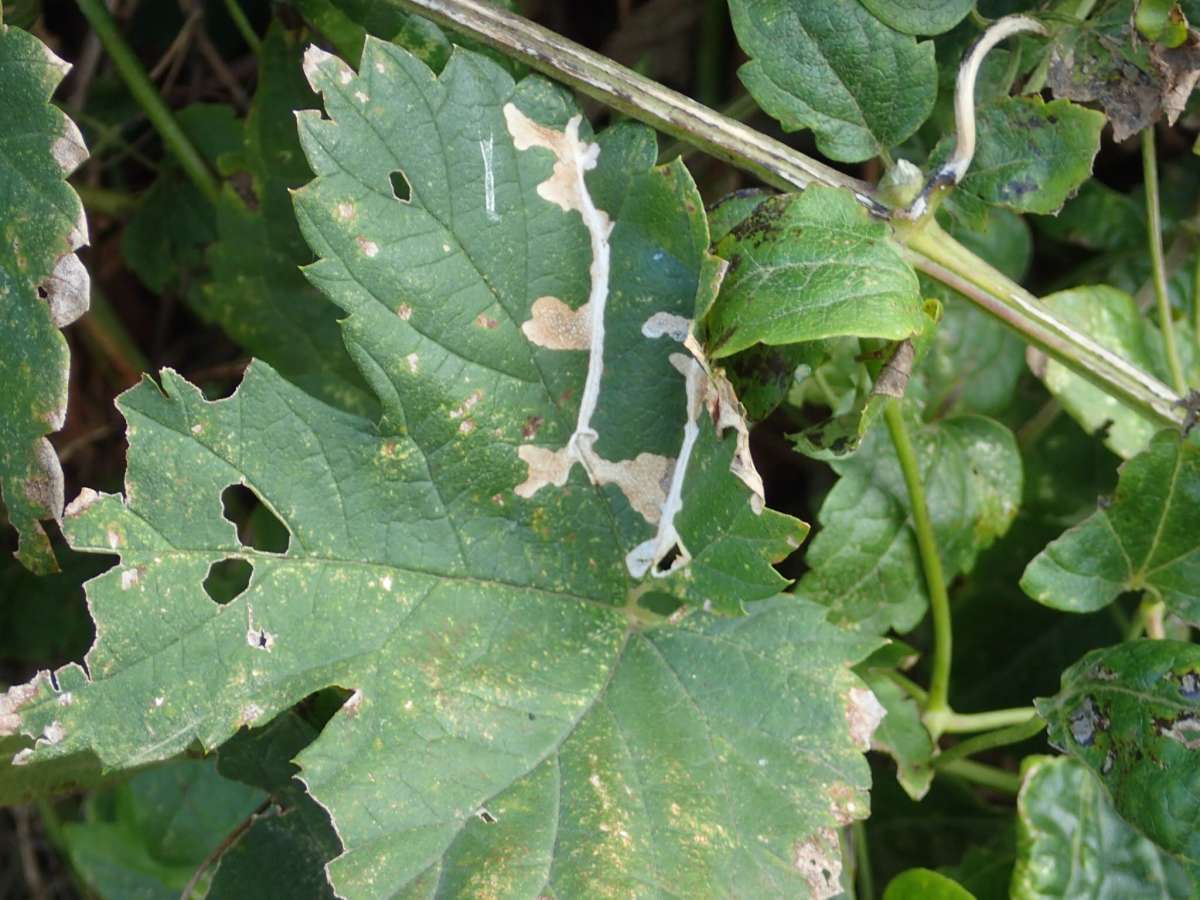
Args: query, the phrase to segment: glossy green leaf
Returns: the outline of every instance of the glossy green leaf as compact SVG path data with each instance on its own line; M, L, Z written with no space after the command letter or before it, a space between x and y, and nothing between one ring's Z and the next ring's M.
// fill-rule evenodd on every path
M1039 712L1046 721L1051 744L1083 762L1106 786L1118 813L1154 843L1194 867L1200 860L1200 806L1193 801L1200 787L1200 756L1197 751L1200 728L1200 646L1172 640L1138 640L1090 652L1063 673L1060 692L1056 696L1035 701Z
M1018 860L1013 876L1011 895L1015 900L1071 900L1084 897L1094 900L1122 900L1133 897L1162 900L1180 900L1196 896L1197 887L1184 867L1119 817L1106 790L1086 766L1069 757L1036 757L1026 762L1018 804Z
M883 900L976 900L972 894L952 879L933 870L922 868L914 868L906 871L895 877L887 886L883 895Z
M265 799L263 792L218 776L215 761L182 759L138 774L121 786L88 797L88 815L85 822L64 824L61 832L64 849L74 871L101 897L138 898L142 900L175 900L201 864Z
M1094 514L1056 539L1030 563L1021 580L1022 588L1039 603L1071 612L1087 612L1105 607L1124 591L1145 591L1166 604L1169 610L1187 622L1200 622L1200 447L1169 430L1157 436L1146 451L1123 465L1114 500L1104 502Z
M76 320L89 306L89 275L74 252L87 242L88 228L80 200L64 179L88 157L82 137L73 122L48 101L69 67L31 34L0 23L0 156L0 340L0 485L0 494L20 538L16 556L28 567L41 573L57 569L53 551L39 520L61 518L64 499L63 474L56 453L45 436L62 428L66 415L69 350L59 329Z
M921 800L928 791L934 776L932 764L933 746L928 731L921 720L921 711L914 700L897 685L875 669L860 669L862 676L887 713L872 737L872 748L884 752L893 758L897 765L897 778L904 790L915 800Z
M948 31L964 19L974 5L974 0L859 0L867 9L886 25L900 32L915 35L936 35Z
M739 43L751 60L739 72L743 82L762 108L790 130L812 129L820 152L831 158L849 162L865 160L909 138L930 114L938 90L933 44L893 31L854 0L731 0L730 11Z
M1064 100L1046 103L1039 98L1007 97L979 109L977 117L977 151L960 189L989 203L1023 213L1055 214L1091 175L1093 161L1098 152L1105 119L1100 113Z
M1043 298L1043 302L1054 314L1143 370L1163 378L1167 377L1161 349L1161 335L1139 310L1134 299L1126 293L1107 286L1097 285L1062 291ZM1098 433L1111 450L1127 460L1144 450L1159 427L1158 423L1144 417L1062 365L1039 354L1031 354L1031 367L1071 416L1088 431Z
M688 894L826 894L840 864L835 828L867 813L865 749L882 709L850 669L877 641L828 625L823 607L785 595L770 562L793 550L805 528L762 507L735 397L682 339L692 311L711 296L717 274L696 189L680 165L656 168L653 133L622 125L593 141L563 93L534 78L517 85L487 59L456 50L440 78L404 50L369 39L359 75L330 55L311 49L305 68L326 109L299 116L302 141L318 178L296 195L300 224L320 259L307 273L344 311L347 346L384 406L378 423L328 407L256 362L233 397L212 403L172 371L123 395L130 444L125 497L86 494L73 504L67 532L74 546L119 553L122 564L88 586L99 637L86 661L8 692L1 728L39 739L25 766L91 747L114 769L225 741L241 726L262 723L322 687L340 685L351 697L297 760L305 786L329 814L344 851L327 867L333 889L347 898L440 892L450 896L625 895L655 883ZM234 482L249 486L289 529L290 546L278 554L243 546L221 512L220 493ZM254 566L247 590L224 606L211 603L200 586L211 565L232 557ZM390 190L397 170L412 188L407 203Z
M816 185L801 193L767 199L715 246L716 253L731 263L718 300L706 319L709 346L716 357L727 356L757 343L784 344L848 335L902 340L925 328L925 321L916 276L891 239L886 225L873 219L847 192Z
M908 494L889 436L884 429L873 429L855 457L832 464L841 477L823 503L818 517L822 527L809 546L805 559L810 568L797 585L799 592L832 608L832 617L880 634L891 627L902 634L914 627L924 614L929 601L910 518ZM1021 460L1011 432L999 423L979 416L965 416L911 428L939 549L948 579L971 568L979 551L1008 530L1021 499Z

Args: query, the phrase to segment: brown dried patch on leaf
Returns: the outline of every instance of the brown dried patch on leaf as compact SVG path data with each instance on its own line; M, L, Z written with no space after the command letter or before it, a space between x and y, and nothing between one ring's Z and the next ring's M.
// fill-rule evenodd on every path
M577 310L572 309L560 299L548 296L536 299L531 309L532 317L521 325L523 334L534 344L552 350L576 350L585 351L589 349L591 337L590 312L587 302Z
M1161 93L1161 105L1169 125L1173 126L1184 110L1191 94L1200 79L1200 34L1192 30L1183 44L1176 48L1164 48L1154 44L1151 49L1151 60L1162 82Z
M552 175L537 187L538 195L566 211L577 211L586 216L593 206L584 194L585 188L580 173L596 168L600 146L579 140L579 128L583 118L578 115L573 117L562 132L539 124L527 117L513 103L507 103L503 110L508 128L517 150L524 151L536 147L552 151L556 158ZM602 211L598 211L607 223L608 217Z
M873 734L886 714L886 710L871 691L864 687L851 687L848 693L845 711L850 737L861 750L866 751L870 749Z
M28 683L13 686L4 694L0 696L0 736L16 735L20 731L21 723L20 710L35 698L38 692L39 682L45 677L45 673L40 673Z
M629 501L631 506L651 524L658 523L666 496L664 485L669 479L674 463L671 459L651 453L642 453L632 460L610 462L589 451L582 461L593 483L601 485L613 484L619 488ZM530 445L524 445L518 448L519 457L528 465L528 478L514 489L517 495L526 498L532 497L543 487L565 485L571 468L577 460L570 447L553 450Z
M794 845L793 864L807 882L812 900L827 900L842 893L841 880L841 854L837 832L827 828L818 831L806 840Z
M530 498L543 488L551 485L561 487L565 484L571 468L575 461L574 456L569 447L553 450L531 445L523 445L518 448L518 456L528 467L527 479L513 489L517 495L524 498Z

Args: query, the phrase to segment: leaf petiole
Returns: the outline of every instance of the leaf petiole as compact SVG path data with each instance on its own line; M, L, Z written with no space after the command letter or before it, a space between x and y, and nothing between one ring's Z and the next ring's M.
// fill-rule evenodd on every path
M954 762L985 751L1022 742L1040 733L1046 726L1045 721L1035 713L1021 723L985 733L963 741L944 751L932 760L935 769L942 769Z

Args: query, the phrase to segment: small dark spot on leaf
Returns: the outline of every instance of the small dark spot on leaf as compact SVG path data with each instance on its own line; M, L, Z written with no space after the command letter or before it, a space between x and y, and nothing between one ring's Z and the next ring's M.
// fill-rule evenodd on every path
M655 567L658 572L663 573L668 572L674 562L680 555L680 549L678 544L675 544L664 554Z
M1200 673L1192 672L1184 673L1180 678L1180 686L1179 690L1182 697L1188 700L1196 700L1200 699Z
M543 417L534 415L528 418L525 422L522 428L522 436L525 440L529 440L536 436L544 420Z
M36 289L38 297L43 300L48 300L49 296L47 291L43 286L39 285Z
M530 712L527 715L529 721L534 721L536 720L536 716L534 713Z
M496 817L492 815L487 809L481 809L477 814L480 820L487 824L494 824L498 821Z

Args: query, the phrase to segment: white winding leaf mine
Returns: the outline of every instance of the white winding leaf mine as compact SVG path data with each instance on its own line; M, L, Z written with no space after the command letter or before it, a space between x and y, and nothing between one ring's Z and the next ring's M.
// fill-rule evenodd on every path
M578 212L590 236L592 255L589 300L576 311L557 297L538 297L522 330L531 343L551 350L588 350L589 365L575 430L565 447L553 450L526 443L517 452L528 468L528 478L514 489L519 496L530 498L545 486L564 486L575 463L581 463L595 485L615 484L650 525L658 525L655 535L626 554L626 565L633 577L663 577L686 566L692 558L674 523L683 506L683 490L688 464L700 434L699 417L707 408L719 435L732 427L737 433L737 447L730 471L750 488L752 509L757 515L764 509L764 487L749 452L749 434L744 414L728 380L710 370L701 348L691 334L691 320L665 311L655 314L642 326L642 334L649 339L668 337L682 344L691 354L671 354L670 362L686 380L687 416L677 460L645 452L630 460L608 461L593 450L599 435L590 423L598 401L604 362L604 314L609 292L612 220L595 206L589 194L584 176L598 164L599 147L579 139L580 116L574 116L560 132L535 123L510 103L503 110L516 149L545 148L556 155L552 176L537 186L538 195L568 212Z

